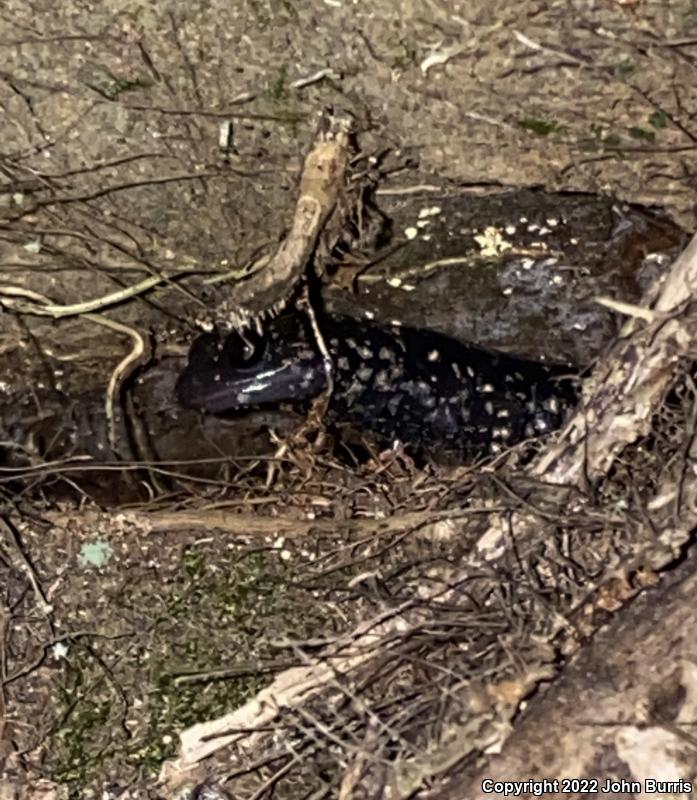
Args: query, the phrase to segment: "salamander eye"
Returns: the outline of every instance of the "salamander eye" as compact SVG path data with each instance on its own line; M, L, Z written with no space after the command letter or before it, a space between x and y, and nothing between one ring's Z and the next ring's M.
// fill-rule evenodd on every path
M232 332L225 340L220 359L222 369L242 369L256 366L264 357L267 347L267 339L255 332L247 330L243 333Z

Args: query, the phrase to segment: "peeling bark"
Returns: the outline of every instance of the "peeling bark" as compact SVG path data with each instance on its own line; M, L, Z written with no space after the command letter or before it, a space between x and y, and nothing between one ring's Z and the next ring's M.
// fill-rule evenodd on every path
M652 416L670 386L682 359L694 354L697 341L697 315L686 306L697 296L697 236L695 236L673 265L662 287L655 287L646 294L645 305L652 305L655 321L647 325L635 319L625 327L621 336L604 364L597 365L584 401L561 435L557 444L549 448L531 472L549 482L583 487L587 480L594 481L606 474L618 453L628 444L650 431Z
M471 775L451 779L432 796L444 800L480 800L501 794L483 791L484 781L547 780L559 790L545 793L544 797L596 797L577 791L563 792L562 778L597 780L602 787L607 780L637 782L645 789L649 780L685 782L697 787L697 738L694 725L697 721L697 582L695 554L665 584L648 591L631 606L625 609L564 671L556 683L523 714L499 756L491 756ZM612 792L616 798L639 796L637 791ZM660 792L653 796L687 796L684 791ZM534 798L532 787L516 796L523 798Z

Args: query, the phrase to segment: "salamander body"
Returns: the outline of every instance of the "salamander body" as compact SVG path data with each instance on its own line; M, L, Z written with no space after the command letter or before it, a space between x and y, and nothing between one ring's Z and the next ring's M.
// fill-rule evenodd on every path
M389 443L396 439L419 448L455 451L465 460L487 455L523 439L548 432L562 425L565 413L578 399L569 367L542 363L465 344L435 331L398 326L386 326L347 317L322 316L318 322L330 357L333 387L328 410L334 421L351 423ZM297 312L276 319L268 325L263 335L231 333L224 340L206 333L192 344L188 363L176 386L181 405L215 414L284 401L303 401L318 395L327 387L327 371L307 318Z

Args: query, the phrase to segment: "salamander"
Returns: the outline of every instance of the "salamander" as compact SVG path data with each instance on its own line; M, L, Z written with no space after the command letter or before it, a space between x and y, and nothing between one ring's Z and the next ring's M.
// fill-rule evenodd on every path
M318 322L330 362L326 364L306 315L296 312L278 317L266 326L263 334L231 332L226 338L206 333L192 344L188 362L176 385L180 404L209 413L221 413L285 401L307 401L327 389L327 366L331 371L333 385L327 412L334 421L350 423L390 444L395 440L427 450L440 449L457 452L465 461L488 455L529 437L538 436L561 426L568 409L577 402L577 389L569 367L535 361L467 344L435 331L396 325L381 325L365 319L323 315Z

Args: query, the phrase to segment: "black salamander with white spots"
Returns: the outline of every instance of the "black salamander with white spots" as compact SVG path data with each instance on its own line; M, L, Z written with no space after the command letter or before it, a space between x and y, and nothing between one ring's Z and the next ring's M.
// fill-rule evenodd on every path
M465 344L435 331L398 326L382 326L366 320L321 316L318 323L330 356L333 385L328 411L335 422L348 422L362 430L368 430L388 444L395 440L424 449L454 451L466 461L497 452L508 445L549 432L562 424L566 412L577 400L576 388L568 367L537 362ZM177 392L181 405L211 413L222 413L270 403L307 400L320 394L327 386L327 372L306 316L295 313L277 318L267 325L264 335L232 333L222 340L212 333L198 338L191 347L189 362L178 381Z

